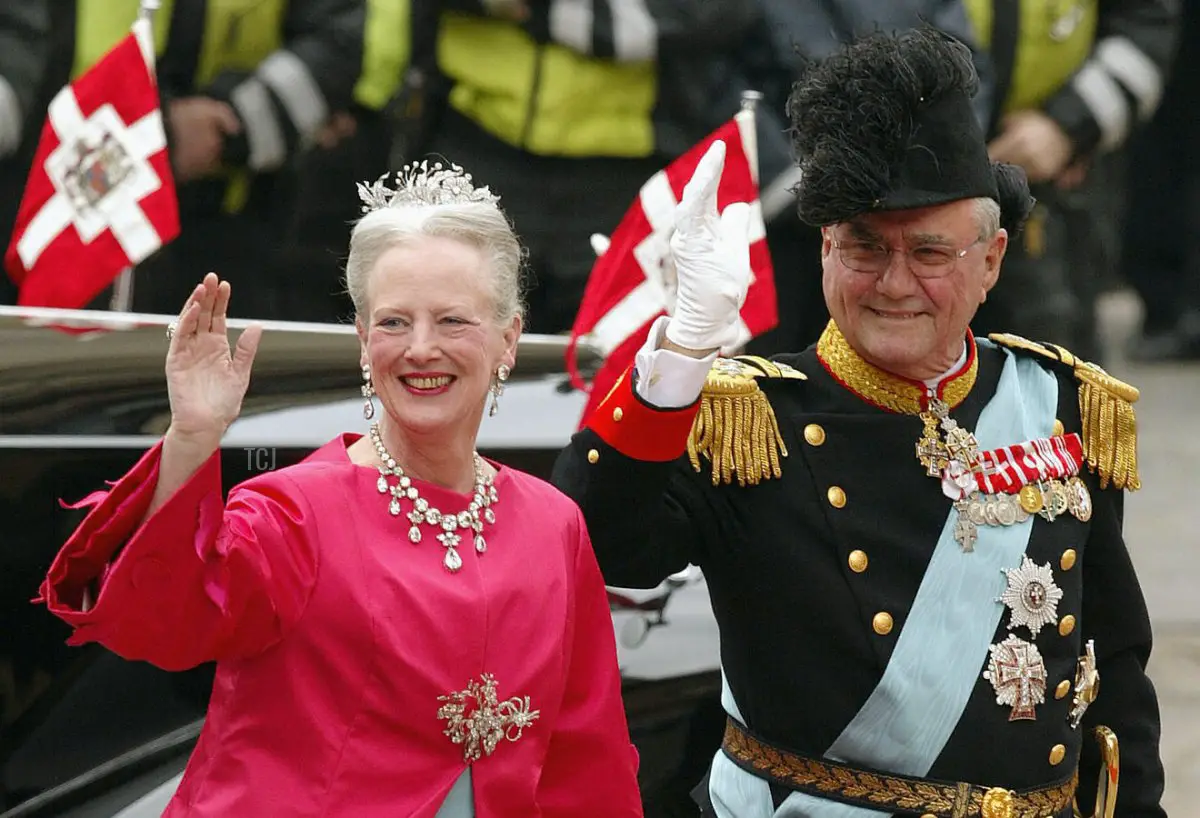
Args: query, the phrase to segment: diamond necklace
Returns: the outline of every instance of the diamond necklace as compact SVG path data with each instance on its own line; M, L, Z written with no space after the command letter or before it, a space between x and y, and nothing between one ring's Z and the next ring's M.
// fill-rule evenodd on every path
M406 516L410 523L409 538L414 544L422 541L421 524L426 523L441 528L436 537L445 549L443 564L449 572L457 572L464 564L456 549L461 541L460 530L473 532L474 548L480 555L486 552L487 544L482 532L485 524L494 524L495 516L491 506L498 502L498 494L491 478L485 477L483 462L478 453L474 454L475 478L473 496L467 509L456 514L447 514L430 505L384 446L378 423L371 425L369 433L381 463L377 487L381 494L391 494L389 509L390 515L399 516L401 512L400 498L406 498L412 502L413 508ZM389 485L388 476L396 477L396 482Z

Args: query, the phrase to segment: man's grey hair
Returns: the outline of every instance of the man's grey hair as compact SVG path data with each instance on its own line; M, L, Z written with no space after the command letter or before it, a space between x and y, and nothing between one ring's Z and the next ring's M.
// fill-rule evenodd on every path
M976 220L978 225L980 240L990 239L999 231L1001 224L1001 209L999 204L996 200L989 197L979 197L974 200Z

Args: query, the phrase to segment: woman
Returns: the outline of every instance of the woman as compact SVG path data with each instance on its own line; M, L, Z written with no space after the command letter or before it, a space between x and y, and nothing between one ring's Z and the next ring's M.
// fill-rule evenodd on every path
M172 421L164 438L109 490L86 498L90 511L53 563L42 592L49 609L75 627L72 643L98 642L122 656L177 670L215 659L218 668L207 721L167 817L234 816L388 816L640 816L636 752L629 741L606 594L578 507L545 482L476 455L474 446L486 398L495 400L514 360L522 324L518 287L519 245L495 197L456 168L419 165L399 174L397 189L359 186L366 214L352 230L346 284L356 307L368 419L377 394L383 411L368 435L342 434L297 465L248 480L222 499L218 446L241 407L261 329L246 329L231 354L225 331L230 285L211 274L193 291L172 334L166 367Z

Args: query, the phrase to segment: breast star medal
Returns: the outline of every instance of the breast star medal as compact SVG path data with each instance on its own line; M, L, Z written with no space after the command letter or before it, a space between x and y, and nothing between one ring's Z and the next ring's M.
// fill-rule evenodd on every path
M982 677L990 682L996 692L996 703L1011 707L1009 721L1036 720L1036 706L1044 703L1045 697L1047 674L1043 658L1035 645L1011 635L1001 643L991 645L988 666Z
M1055 584L1050 564L1038 565L1025 555L1020 567L1015 569L1004 569L1008 582L1007 588L997 600L1009 607L1011 613L1008 629L1013 630L1019 627L1027 627L1035 640L1042 628L1057 621L1057 605L1063 597L1063 591Z

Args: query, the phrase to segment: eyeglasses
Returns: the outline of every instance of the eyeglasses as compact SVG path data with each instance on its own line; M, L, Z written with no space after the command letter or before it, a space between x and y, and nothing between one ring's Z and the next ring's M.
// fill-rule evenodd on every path
M953 269L954 263L965 256L970 248L984 241L985 237L980 237L965 247L957 249L943 245L922 245L902 250L908 263L908 267L915 277L925 279L935 279L948 275ZM841 261L846 267L857 272L881 274L889 268L896 249L874 242L858 240L840 240L834 239L832 243L837 250Z

